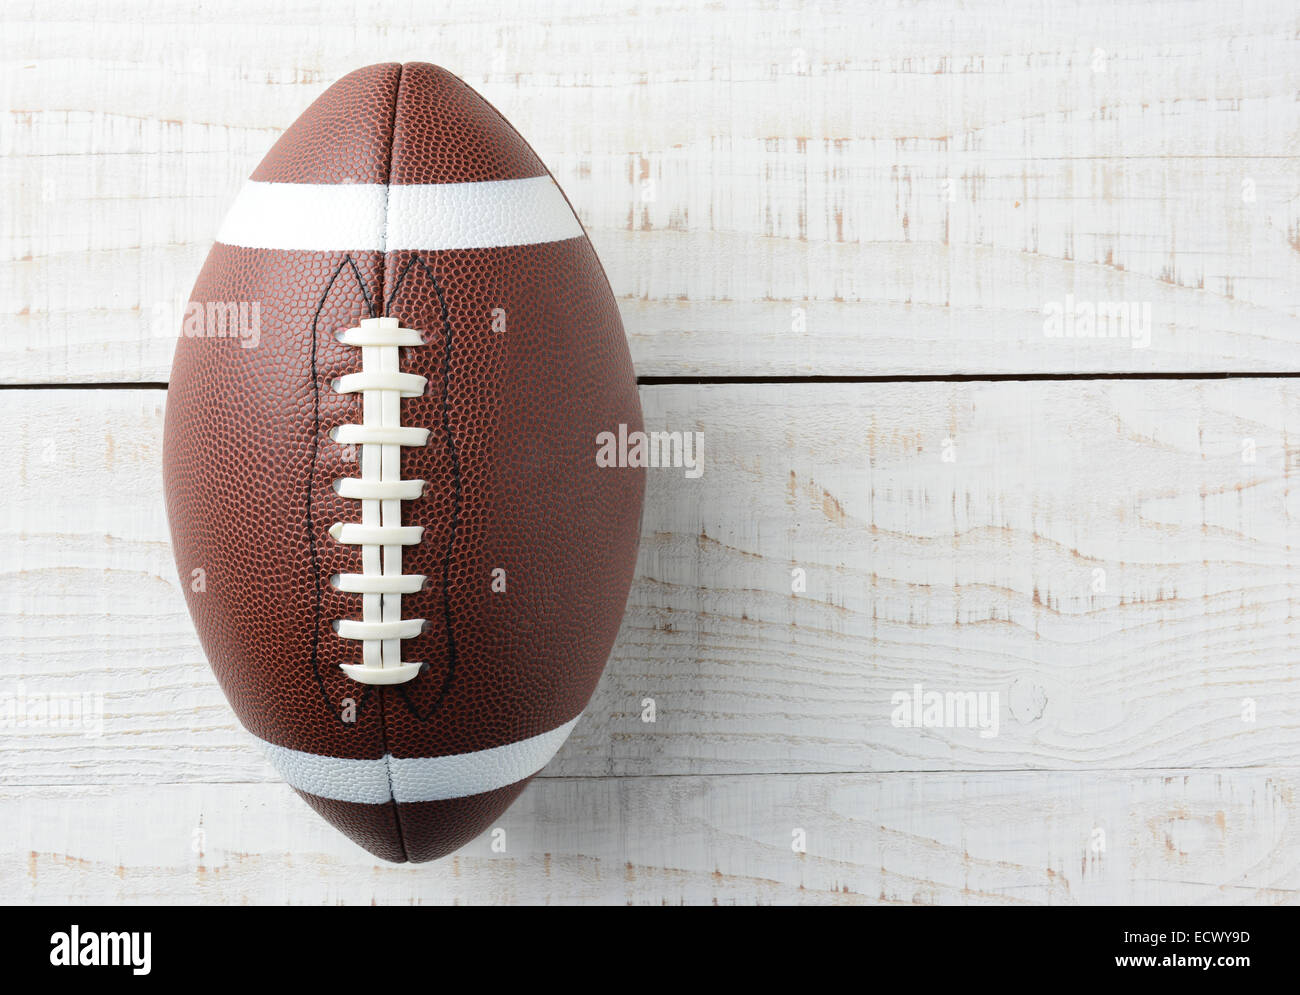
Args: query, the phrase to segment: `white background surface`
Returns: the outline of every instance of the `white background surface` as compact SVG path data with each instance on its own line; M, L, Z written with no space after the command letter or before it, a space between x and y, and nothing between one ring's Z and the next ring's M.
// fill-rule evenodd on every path
M1001 2L858 5L541 3L238 3L204 8L158 3L4 4L0 38L0 383L0 415L11 459L0 514L0 695L89 694L104 702L103 732L0 726L0 899L24 902L326 902L1289 903L1300 891L1300 387L1300 107L1300 16L1286 4ZM277 135L328 83L354 67L389 59L439 62L481 90L531 142L568 193L604 260L632 342L649 427L706 433L704 477L652 471L637 584L607 676L569 744L504 818L505 853L485 837L440 864L379 865L314 815L279 782L225 705L192 634L169 553L158 466L173 324L229 200ZM1042 309L1067 298L1151 305L1151 344L1046 337ZM891 697L923 689L999 694L999 732L895 726Z

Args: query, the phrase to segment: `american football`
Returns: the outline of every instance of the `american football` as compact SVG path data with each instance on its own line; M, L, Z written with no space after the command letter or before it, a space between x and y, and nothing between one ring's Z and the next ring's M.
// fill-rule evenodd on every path
M177 567L204 651L230 704L284 779L318 813L365 849L384 860L422 862L446 855L486 831L563 744L592 695L620 626L635 566L645 476L641 467L597 465L598 437L643 429L636 382L617 306L597 256L565 195L527 143L472 88L437 66L415 63L365 67L331 85L279 138L234 200L194 287L170 378L164 445L164 484Z

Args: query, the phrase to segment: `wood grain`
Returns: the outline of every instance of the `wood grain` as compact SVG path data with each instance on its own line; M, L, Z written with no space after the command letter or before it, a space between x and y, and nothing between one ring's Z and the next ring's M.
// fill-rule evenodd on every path
M179 312L230 197L277 135L329 82L355 67L380 60L427 59L449 66L499 106L551 165L591 232L621 303L640 374L648 376L1300 370L1300 104L1294 99L1293 70L1300 58L1300 18L1285 5L1249 4L1225 19L1216 0L1191 3L982 2L865 10L854 5L610 5L587 0L491 11L464 0L377 17L369 6L237 2L210 9L175 3L61 3L55 24L42 7L7 7L0 42L0 306L0 382L164 382ZM1047 338L1043 308L1066 300L1150 305L1150 341Z
M571 741L503 819L504 853L486 835L451 860L415 869L376 864L292 797L236 723L198 648L172 564L159 484L163 389L67 389L79 384L166 384L178 313L231 196L283 128L334 78L373 61L432 60L463 76L520 128L565 187L605 262L644 379L1300 372L1300 101L1300 16L1286 5L1026 0L888 5L741 2L711 7L551 0L523 7L456 0L439 4L70 2L6 5L0 13L0 381L0 412L14 460L0 525L0 891L12 901L50 903L1298 903L1300 381L1290 378L644 385L648 427L704 433L705 473L652 470L638 575L621 637L598 691ZM1065 304L1149 306L1151 338L1050 338L1044 311ZM998 727L900 725L899 701L928 693L984 696ZM89 722L6 721L16 703L90 708Z
M674 387L642 388L648 424L655 429L705 432L703 477L668 468L651 470L641 559L627 619L605 679L572 739L548 770L569 775L777 773L903 770L1105 769L1289 765L1300 750L1300 695L1293 671L1299 636L1300 386L1293 380ZM23 442L16 489L0 517L0 540L10 552L0 573L0 637L9 648L2 692L101 694L105 713L102 735L88 738L83 728L0 728L0 775L7 784L113 784L274 779L216 689L193 634L171 562L158 478L163 392L54 390L0 392L0 417ZM997 735L966 726L897 726L894 697L917 687L941 693L996 695ZM806 591L792 592L795 569L806 571ZM655 722L642 721L646 698L654 700Z
M87 903L672 904L1295 904L1300 897L1300 822L1295 771L1257 769L1226 772L1035 773L546 779L534 783L501 820L505 852L494 852L491 832L443 862L416 866L379 865L320 820L282 784L213 784L30 789L0 788L0 816L8 844L0 853L0 888L10 901ZM807 850L794 852L797 831Z

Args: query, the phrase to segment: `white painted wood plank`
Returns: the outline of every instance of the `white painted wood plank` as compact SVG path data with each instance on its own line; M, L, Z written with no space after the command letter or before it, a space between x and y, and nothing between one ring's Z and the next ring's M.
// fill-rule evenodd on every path
M505 852L493 852L490 832L445 861L413 867L378 864L327 825L283 785L257 784L0 789L0 889L9 901L24 903L679 904L1295 904L1300 898L1300 792L1292 770L1091 773L827 775L690 778L544 779L534 783L502 818ZM795 832L802 831L807 852L794 852Z
M1281 4L1247 4L1225 19L1218 3L977 2L872 10L744 3L725 7L608 5L590 0L488 8L468 0L376 10L331 0L323 4L109 4L85 1L58 7L8 5L0 42L0 284L0 381L15 382L164 381L170 364L172 316L186 296L230 196L276 136L326 84L352 68L383 59L433 59L458 72L501 108L553 167L603 254L643 375L826 374L1300 370L1300 112L1291 83L1300 48L1294 11ZM1048 339L1042 309L1065 300L1151 305L1151 342Z
M1300 754L1300 694L1293 673L1300 640L1300 448L1300 384L1292 380L1033 382L643 388L651 428L705 432L704 476L691 480L679 469L651 470L639 572L621 639L588 713L548 773L591 775L1288 765ZM0 638L6 647L0 695L103 695L103 734L37 726L0 727L0 780L10 784L119 784L274 779L214 686L184 609L170 555L158 480L163 398L158 391L0 391L0 419L16 440L15 482L0 512ZM939 693L997 695L995 737L968 726L908 727L895 724L895 698L917 687ZM806 591L791 592L793 569L807 571ZM655 723L641 721L646 698L655 700Z

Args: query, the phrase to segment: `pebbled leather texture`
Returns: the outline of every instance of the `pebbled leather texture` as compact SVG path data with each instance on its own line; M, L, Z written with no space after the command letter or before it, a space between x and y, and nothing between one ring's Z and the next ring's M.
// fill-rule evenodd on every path
M553 732L577 717L591 696L618 630L634 570L644 481L642 469L597 467L596 435L643 427L634 374L616 305L594 250L574 218L571 237L551 222L552 241L430 251L365 247L324 249L215 244L190 296L194 303L255 302L260 306L260 342L209 334L183 337L178 343L168 399L163 472L175 554L190 610L213 670L240 720L256 737L285 751L390 764L498 750ZM283 135L251 177L260 183L409 185L485 183L549 176L532 151L495 110L459 80L435 66L369 66L334 83ZM338 544L327 534L331 524L359 521L359 503L335 494L333 481L358 474L357 452L330 440L331 427L361 421L361 396L333 393L332 380L360 369L360 352L334 337L364 316L390 315L422 333L424 346L401 349L400 369L429 378L426 394L401 401L401 424L430 429L428 445L402 450L402 478L426 480L423 497L403 504L403 524L424 526L421 543L403 550L402 572L429 577L422 592L402 597L402 616L428 620L424 633L403 643L403 659L427 665L413 682L390 687L357 684L338 665L361 662L361 643L336 636L332 621L360 617L360 596L334 590L330 576L360 571L360 548ZM428 800L352 802L345 784L326 798L299 791L317 811L366 849L385 860L430 860L452 851L492 825L533 774L465 796L445 771L497 769L467 761L413 774ZM437 227L422 244L437 244L447 228L474 233L475 215L461 214L451 226L435 212L382 217L377 229ZM518 226L478 218L504 244ZM480 204L479 189L469 188L457 204ZM398 211L400 197L377 202L373 210ZM504 571L506 591L493 593L494 571ZM426 203L415 189L405 203ZM531 208L554 215L556 203Z
M337 828L377 856L393 862L422 862L440 858L460 848L490 828L503 811L518 797L530 779L524 779L504 788L461 798L399 805L364 805L327 799L296 791L310 806Z

